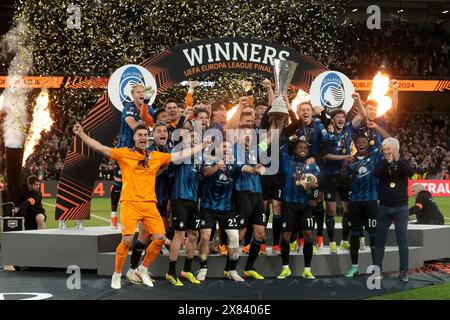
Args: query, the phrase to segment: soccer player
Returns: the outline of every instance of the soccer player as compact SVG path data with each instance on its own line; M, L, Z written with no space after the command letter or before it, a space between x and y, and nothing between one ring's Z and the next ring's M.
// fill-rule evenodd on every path
M235 186L236 196L235 201L236 211L239 215L240 241L244 238L247 228L253 227L253 238L250 245L247 262L244 273L244 277L260 280L265 278L254 269L254 264L259 254L265 239L265 229L268 217L265 210L263 201L261 185L259 177L245 172L241 172L235 182ZM256 134L253 125L242 125L238 131L238 141L234 146L234 156L238 163L242 162L254 165L257 161L257 154L258 148L262 148L267 150L268 146L274 137L270 133L265 137L260 138L258 145L252 143ZM280 133L284 123L284 119L281 121L272 121L270 129L275 129Z
M168 130L169 128L169 134L173 134L172 133L177 127L178 122L181 115L176 101L173 99L169 99L165 101L163 109L167 112L168 116L168 121L169 125Z
M168 219L168 202L169 198L168 187L168 180L167 167L162 167L158 173L155 184L156 197L158 202L157 207L158 211L163 219L166 232L166 246L171 237L167 234L168 224L167 217ZM130 282L138 284L143 283L136 271L140 261L142 254L150 239L149 235L145 230L143 225L139 222L139 234L138 238L134 244L132 254L130 260L130 266L126 276ZM166 123L160 122L155 125L153 132L154 142L147 150L150 151L156 151L166 153L170 153L171 149L168 145L169 140L167 126L166 128Z
M194 116L194 121L197 122L201 124L201 128L203 132L206 130L209 124L209 114L207 110L202 108L199 108L195 109L193 114Z
M132 148L111 148L103 145L85 133L81 125L78 123L74 125L73 132L90 148L106 157L118 162L122 170L122 177L124 182L120 202L122 212L121 217L122 240L116 249L116 258L115 271L112 277L111 287L115 289L121 289L121 276L123 267L133 240L137 224L141 220L148 234L152 234L153 242L147 247L145 257L142 264L138 267L137 272L144 285L152 287L153 283L148 273L148 267L156 258L164 244L165 236L164 223L157 209L157 201L155 191L155 178L160 167L167 165L172 161L180 161L200 151L210 143L205 142L188 150L183 150L179 152L165 153L155 151L147 152L148 142L148 128L144 125L135 126L133 138L136 145Z
M45 213L45 210L42 205L42 194L40 190L40 178L34 175L29 175L26 180L26 185L22 195L23 201L20 205L12 210L13 214L21 213L25 218L25 230L45 229L46 227L45 220L46 222L47 217Z
M343 209L343 240L340 247L345 250L349 250L348 236L350 232L346 215L348 211L348 203L351 187L347 177L341 179L339 175L344 159L350 157L353 130L358 127L364 119L365 115L364 109L361 104L359 94L355 93L353 97L359 107L359 113L355 116L351 122L346 122L346 114L344 110L340 109L333 110L330 115L331 121L329 128L331 144L330 153L325 156L325 189L326 211L327 218L336 215L336 201L338 194L341 201ZM334 223L332 224L327 224L327 231L330 243L330 253L337 254L337 247L334 238Z
M197 276L197 280L204 281L207 274L207 257L209 249L209 242L213 226L217 221L221 230L225 230L227 237L228 252L227 261L225 268L225 275L230 279L239 282L244 280L236 270L239 254L239 233L233 205L233 196L234 182L240 172L256 175L255 174L264 174L264 167L259 164L254 167L247 165L238 165L233 158L233 148L230 142L223 141L220 147L223 151L222 154L217 154L213 157L205 161L202 172L205 179L205 183L201 200L201 224L200 261L201 268Z
M366 135L361 134L354 137L354 141L357 151L355 158L351 157L346 157L340 172L342 177L349 175L351 176L352 193L349 201L348 210L348 220L351 227L350 250L352 265L345 275L346 277L351 278L359 275L358 258L358 254L360 246L360 242L359 238L363 236L362 231L363 226L368 231L370 247L373 261L374 257L375 247L375 237L378 202L378 181L374 174L375 166L381 158L380 152L369 152L369 140Z
M133 135L133 131L138 125L146 123L141 118L141 114L142 108L147 108L148 113L153 113L153 109L144 103L146 98L144 91L144 85L138 84L132 87L131 92L133 99L133 101L124 106L121 117L121 124L118 143L116 147L121 148L127 147L130 148L134 146ZM111 194L111 227L117 230L117 209L122 188L121 168L116 162L114 170L114 182Z
M217 129L223 132L225 124L227 123L227 118L226 103L223 101L217 101L212 104L211 109L212 111L210 120L210 124L209 128L213 129Z
M369 152L380 152L381 150L382 141L390 136L385 130L386 124L391 120L397 109L398 105L398 84L397 80L392 79L390 85L390 89L392 92L392 107L384 114L378 117L377 118L378 105L377 101L369 99L365 102L364 107L366 115L366 121L356 130L355 134L365 133L369 140Z
M314 225L308 194L318 186L318 179L320 174L320 170L316 163L308 160L309 152L309 147L307 142L303 140L296 140L293 144L293 156L289 155L286 147L283 147L280 157L280 173L282 174L284 183L281 196L283 201L282 218L281 256L282 258L283 268L280 274L277 278L282 279L289 277L292 273L289 264L290 242L291 233L300 227L303 235L304 241L303 251L305 259L305 265L303 277L307 279L313 279L315 278L311 271L311 264L313 252L313 239L312 232ZM308 174L312 175L316 178L310 180L304 177Z
M186 163L181 163L175 167L175 178L171 196L173 225L175 230L175 234L170 245L169 260L169 268L165 278L175 286L183 286L183 283L178 279L176 271L176 265L180 247L185 237L187 231L188 237L186 244L185 262L181 275L195 285L201 282L196 279L191 270L192 263L198 237L198 232L200 225L200 214L198 209L199 191L199 177L202 163L193 157ZM188 145L194 144L195 136L194 130L185 130L185 134L181 143Z
M286 130L286 134L290 137L294 134L301 140L306 141L309 145L310 160L315 161L321 170L322 175L324 172L324 156L328 154L330 149L330 140L329 133L321 122L319 118L314 118L315 111L311 103L307 101L304 101L298 106L297 111L298 119L292 110L289 111L292 122ZM325 213L323 203L323 183L320 183L317 189L312 191L310 202L314 219L317 224L317 230L316 243L317 249L321 249L323 246L323 226ZM334 216L327 216L326 223L330 227L335 224ZM318 179L322 182L324 179Z

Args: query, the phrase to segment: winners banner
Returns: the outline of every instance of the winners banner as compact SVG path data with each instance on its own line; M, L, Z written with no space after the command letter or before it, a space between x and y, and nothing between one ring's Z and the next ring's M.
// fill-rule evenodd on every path
M449 197L450 195L450 180L408 180L408 196L413 196L411 189L413 185L417 184L421 184L426 188L424 189L428 191L433 195L431 196L444 197Z
M316 76L327 70L322 64L288 47L266 41L233 37L205 39L180 45L161 52L146 60L140 65L131 65L123 66L115 71L108 86L108 93L103 94L95 105L90 110L82 125L86 133L105 145L111 145L120 128L121 104L130 99L129 93L130 82L147 84L155 81L158 93L164 92L180 82L194 78L199 79L203 76L215 73L231 72L259 74L272 79L274 59L289 60L298 64L292 79L292 85L308 92L311 84ZM57 191L55 219L60 220L84 220L90 218L90 204L100 163L102 159L101 155L95 153L75 135L70 149L67 154ZM145 76L147 71L151 73L151 77ZM109 92L116 102L110 100ZM91 88L96 81L89 82ZM97 79L98 84L102 84L101 79ZM81 83L77 82L78 87L83 87Z

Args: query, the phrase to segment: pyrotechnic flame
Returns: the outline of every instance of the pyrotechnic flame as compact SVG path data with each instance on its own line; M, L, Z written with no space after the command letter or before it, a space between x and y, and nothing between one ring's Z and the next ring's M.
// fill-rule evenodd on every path
M368 99L376 100L378 104L377 111L377 117L378 117L386 113L390 109L392 105L392 101L391 97L387 96L389 90L390 80L388 75L379 71L375 76L372 81L372 89L369 95Z
M233 116L236 112L238 108L239 105L237 105L233 106L228 112L227 110L227 121L229 121Z
M41 137L42 132L50 130L53 123L53 121L50 116L50 113L48 108L49 96L47 89L43 89L40 93L36 100L36 104L33 111L33 117L28 136L26 140L23 161L22 165L24 165L29 156L32 154L35 146L39 141Z

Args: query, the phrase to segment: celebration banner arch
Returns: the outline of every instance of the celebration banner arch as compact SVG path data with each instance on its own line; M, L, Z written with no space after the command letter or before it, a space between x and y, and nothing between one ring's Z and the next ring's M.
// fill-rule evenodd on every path
M298 63L291 85L308 92L313 79L328 68L307 56L292 49L272 42L234 37L206 39L179 45L161 52L145 60L140 65L149 71L154 76L159 93L166 91L176 84L194 77L198 78L205 75L224 72L232 72L260 74L269 78L273 77L273 58L290 60ZM93 189L102 156L89 149L76 135L66 157L62 174L58 185L55 216L56 220L85 220L90 218L90 212ZM90 110L82 125L87 134L105 145L111 145L119 130L121 113L111 102L106 92Z

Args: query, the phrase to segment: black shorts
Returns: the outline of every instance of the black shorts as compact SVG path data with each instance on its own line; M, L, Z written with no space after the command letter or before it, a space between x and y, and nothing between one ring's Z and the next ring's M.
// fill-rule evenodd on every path
M249 192L237 192L235 200L235 205L237 216L239 229L243 229L248 227L252 225L259 225L266 226L268 218L265 213L265 209L262 194Z
M162 217L166 217L168 212L167 207L168 209L168 201L161 202L163 203L158 202L157 207L158 210L161 216Z
M38 210L40 211L32 210L30 213L30 210L27 210L26 214L24 216L25 220L24 224L25 230L34 230L38 229L38 226L36 221L36 217L38 214L42 214L44 217L44 221L47 221L47 217L45 213L45 210Z
M119 165L116 161L114 164L114 177L121 178L122 178L122 173Z
M377 201L355 201L353 202L349 202L348 212L347 215L348 223L352 230L358 231L362 230L363 225L369 233L374 233L376 229L376 222L378 205Z
M192 230L198 230L200 226L200 216L198 208L198 203L193 201L180 199L172 200L172 216L173 225L174 229L179 231Z
M314 226L314 221L310 204L304 204L289 202L283 203L282 218L282 232L292 232L298 230L299 228L302 230L313 230Z
M238 229L237 219L234 211L217 211L211 210L207 208L201 208L200 213L201 218L200 227L202 229L211 229L215 226L216 222L219 224L220 229L225 230L234 229Z
M283 178L279 175L261 175L260 178L263 200L265 201L271 199L281 201L282 179Z
M307 196L309 200L318 200L320 197L320 193L323 192L323 191L318 188L315 188L315 189L308 191L307 192Z
M351 191L351 185L347 183L349 180L340 178L336 173L332 175L326 175L325 182L326 180L325 187L325 201L330 202L336 202L338 194L341 201L348 202Z

